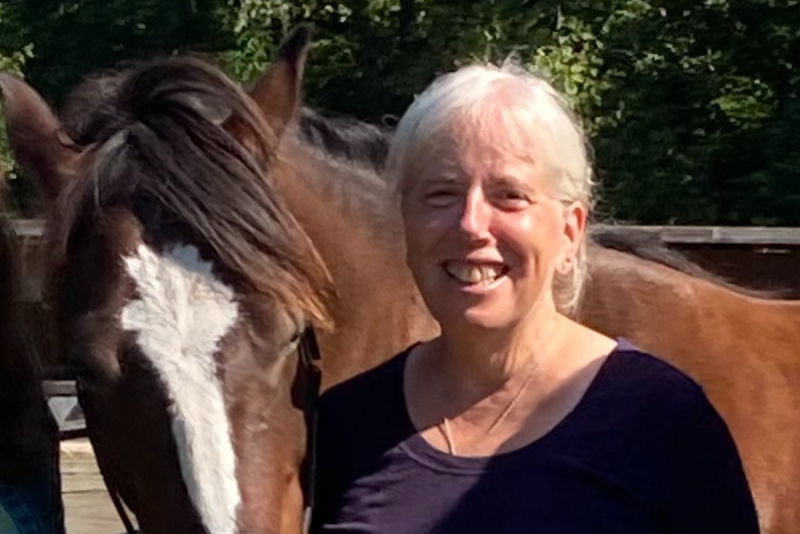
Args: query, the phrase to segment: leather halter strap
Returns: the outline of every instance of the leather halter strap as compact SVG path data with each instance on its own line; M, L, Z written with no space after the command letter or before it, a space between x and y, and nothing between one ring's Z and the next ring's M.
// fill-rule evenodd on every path
M306 401L304 405L307 433L307 440L303 490L305 501L303 521L303 533L308 534L310 531L311 521L315 503L318 451L318 416L317 401L320 393L321 381L321 370L319 366L321 355L313 326L309 325L304 332L299 347L299 355L301 370L308 380Z

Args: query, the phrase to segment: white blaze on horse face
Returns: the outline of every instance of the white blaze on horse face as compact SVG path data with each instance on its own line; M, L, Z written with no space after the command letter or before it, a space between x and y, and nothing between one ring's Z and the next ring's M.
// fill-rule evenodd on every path
M236 323L238 310L233 291L214 277L211 264L202 260L194 247L180 245L159 256L146 246L140 245L135 255L124 259L127 271L136 284L140 298L127 303L122 312L122 325L125 330L136 332L138 345L144 355L152 364L164 386L171 405L172 427L182 473L188 492L205 527L211 534L229 534L236 531L236 511L241 499L235 474L236 460L222 386L218 378L215 356L220 341Z

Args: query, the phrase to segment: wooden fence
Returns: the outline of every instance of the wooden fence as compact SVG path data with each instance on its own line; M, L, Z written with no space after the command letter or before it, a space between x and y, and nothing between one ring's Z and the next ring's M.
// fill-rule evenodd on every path
M656 235L667 246L682 253L706 269L729 280L730 282L754 289L778 290L793 298L800 298L800 227L717 227L695 226L612 226L598 225L594 231L603 232Z

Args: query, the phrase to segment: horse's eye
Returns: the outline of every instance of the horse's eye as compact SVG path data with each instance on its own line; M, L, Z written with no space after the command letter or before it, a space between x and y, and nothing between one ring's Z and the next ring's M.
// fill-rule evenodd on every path
M289 355L294 352L297 348L301 340L302 336L302 331L299 330L295 332L281 351L278 357L284 357Z

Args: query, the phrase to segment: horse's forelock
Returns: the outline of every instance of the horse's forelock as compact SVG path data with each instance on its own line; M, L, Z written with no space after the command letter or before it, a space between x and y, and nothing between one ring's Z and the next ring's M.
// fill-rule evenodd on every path
M55 248L66 252L74 230L105 207L122 204L132 206L143 199L156 203L200 239L206 242L222 267L237 276L254 291L266 293L287 304L298 305L321 324L328 321L325 300L330 291L327 272L311 242L274 189L259 161L271 162L277 139L251 99L219 70L196 59L170 58L141 65L127 71L91 80L76 91L67 104L64 119L68 132L93 155L82 177L62 194L55 215ZM238 129L243 127L252 146L245 147L225 129L225 119L235 115Z

